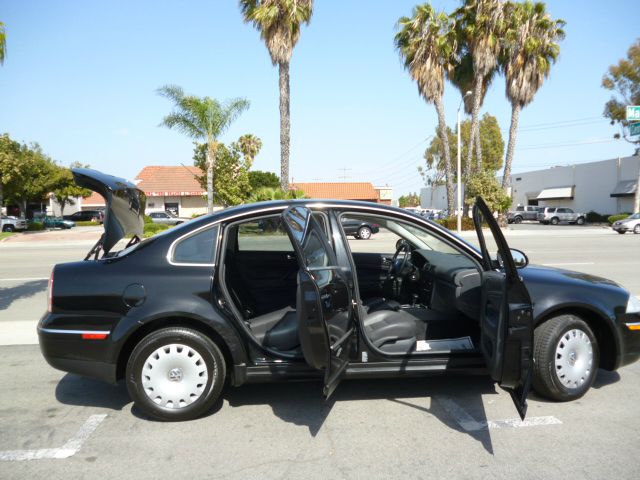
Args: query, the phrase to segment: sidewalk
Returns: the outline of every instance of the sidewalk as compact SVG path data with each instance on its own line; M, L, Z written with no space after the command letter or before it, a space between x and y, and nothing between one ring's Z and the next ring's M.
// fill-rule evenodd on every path
M103 231L103 227L98 226L92 227L77 227L67 230L58 229L38 231L30 231L17 233L6 238L1 245L14 244L37 243L73 241L84 241L96 243Z

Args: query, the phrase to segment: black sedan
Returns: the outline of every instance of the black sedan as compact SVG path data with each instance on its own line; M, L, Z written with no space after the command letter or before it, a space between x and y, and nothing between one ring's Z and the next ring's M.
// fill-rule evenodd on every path
M83 261L56 265L50 280L49 308L37 326L41 349L48 362L55 368L113 382L123 379L138 408L150 416L170 421L195 418L209 411L227 382L231 385L287 379L322 378L325 396L331 394L343 378L383 377L456 373L486 373L507 391L524 419L529 388L552 400L564 401L579 398L589 390L598 368L613 370L640 358L640 301L614 282L582 273L530 266L524 253L510 249L485 203L479 198L474 208L480 251L440 226L403 210L364 202L302 200L259 203L226 209L191 221L141 242L145 194L127 181L91 170L75 169L76 183L104 195L107 206L105 233ZM341 219L371 222L396 235L395 251L359 252L347 240ZM134 235L126 248L116 252L114 247L125 235ZM484 237L489 231L499 253L491 255Z
M379 225L371 222L365 219L350 217L342 217L341 220L342 229L347 236L352 236L357 239L367 240L371 238L372 235L379 232Z

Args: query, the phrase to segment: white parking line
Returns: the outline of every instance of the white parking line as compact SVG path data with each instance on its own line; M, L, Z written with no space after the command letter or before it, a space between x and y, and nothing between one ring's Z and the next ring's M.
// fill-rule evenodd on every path
M438 397L437 401L456 422L463 429L468 432L473 432L488 429L515 428L563 424L560 420L553 416L532 417L522 420L518 418L494 421L485 421L479 422L472 417L457 403L451 399L446 397Z
M90 416L77 433L60 448L25 450L18 450L0 451L0 461L18 461L48 459L61 459L68 458L76 454L94 431L107 416L106 414L97 414Z
M12 281L10 282L17 281L30 281L45 280L49 280L49 277L25 277L21 278L0 278L0 281Z
M594 265L594 262L570 262L566 263L551 263L541 264L544 266L566 266L587 265Z

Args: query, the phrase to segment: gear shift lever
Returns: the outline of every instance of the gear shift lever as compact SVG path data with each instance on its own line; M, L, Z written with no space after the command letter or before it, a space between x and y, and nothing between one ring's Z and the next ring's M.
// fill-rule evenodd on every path
M412 301L411 306L414 307L415 307L419 297L419 295L415 293L413 294L412 295Z

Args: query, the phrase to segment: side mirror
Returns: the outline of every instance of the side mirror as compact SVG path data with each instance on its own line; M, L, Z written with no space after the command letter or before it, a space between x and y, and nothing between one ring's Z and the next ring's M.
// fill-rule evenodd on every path
M525 267L529 264L529 260L527 256L523 251L516 249L510 249L510 252L515 264L516 268L520 269ZM497 258L497 262L502 269L504 266L503 261L499 252L498 251Z

